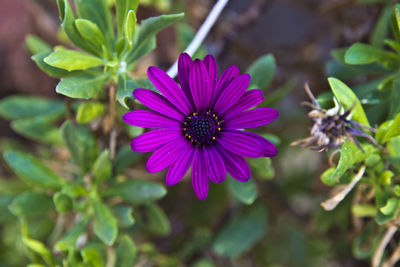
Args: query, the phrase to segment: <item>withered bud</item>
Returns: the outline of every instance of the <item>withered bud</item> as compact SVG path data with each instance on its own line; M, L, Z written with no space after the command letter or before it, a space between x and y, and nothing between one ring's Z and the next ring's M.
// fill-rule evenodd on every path
M350 140L353 142L362 150L361 146L355 136L360 136L364 137L373 144L376 145L376 142L372 136L362 130L367 130L375 133L375 129L366 126L351 120L352 110L354 106L346 111L340 105L334 96L333 100L336 105L332 108L327 110L321 108L321 107L312 93L307 82L304 86L306 92L310 98L312 102L304 102L301 104L308 106L313 109L308 114L308 116L313 122L310 132L310 137L292 142L291 145L293 146L297 145L301 147L309 147L313 150L317 150L321 152L343 144L346 140Z

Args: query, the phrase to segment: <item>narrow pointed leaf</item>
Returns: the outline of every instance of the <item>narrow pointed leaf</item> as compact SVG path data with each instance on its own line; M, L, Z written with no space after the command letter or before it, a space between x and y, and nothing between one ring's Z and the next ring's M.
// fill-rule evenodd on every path
M116 219L107 206L98 199L93 200L94 216L94 220L93 222L94 232L105 244L109 245L113 244L117 236L118 230L117 223Z
M20 152L14 151L5 151L4 154L4 158L9 166L13 169L16 174L27 183L34 186L47 188L52 189L57 189L61 187L65 182L65 181L42 163L35 158L28 154Z
M245 71L251 75L251 81L249 86L249 90L250 89L256 88L263 89L267 88L271 81L275 73L276 67L275 59L273 55L272 54L268 54L263 56L258 59Z
M116 0L116 5L115 3L116 9L117 20L118 26L118 30L119 36L122 36L123 30L123 26L127 17L128 12L131 10L135 12L137 11L138 3L139 5L139 0Z
M96 24L86 19L76 19L75 21L75 25L79 33L89 42L91 42L96 46L100 48L105 44L104 38L100 30Z

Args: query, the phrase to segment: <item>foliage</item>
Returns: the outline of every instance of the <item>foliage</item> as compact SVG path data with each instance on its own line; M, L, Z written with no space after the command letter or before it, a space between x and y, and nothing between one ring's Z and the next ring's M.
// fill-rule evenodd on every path
M222 257L236 258L252 249L264 236L267 223L267 213L264 207L247 207L257 201L257 183L254 179L246 185L240 184L232 179L226 185L229 195L225 194L236 207L232 215L232 221L211 233L200 226L192 227L190 234L195 240L185 240L181 257L163 254L152 244L152 240L170 235L173 230L169 216L157 202L167 194L167 189L161 183L162 177L151 180L143 168L142 155L131 151L128 141L143 132L142 128L123 126L120 118L127 109L133 109L138 105L131 92L138 87L156 90L146 78L130 76L139 60L154 49L158 32L182 19L183 13L165 15L144 19L138 25L136 16L139 0L74 0L57 0L61 24L60 31L68 37L68 42L53 48L38 37L31 35L26 38L26 45L38 67L47 74L60 79L55 91L64 96L64 101L28 96L10 96L0 100L0 116L11 121L11 127L19 134L37 143L34 147L23 147L13 142L0 148L11 179L1 179L0 196L0 224L5 234L0 243L0 262L15 266L130 266L140 262L163 266L176 266L207 246L212 247L213 252ZM276 70L274 57L269 54L257 60L247 71L253 75L253 86L266 90ZM255 159L250 162L258 170L254 176L262 181L273 177L274 171L270 161ZM182 46L186 46L194 34L186 24L179 24L178 37ZM18 251L21 257L10 257L7 251ZM288 92L290 88L274 98L276 103ZM196 54L200 56L206 52L203 46ZM279 144L279 138L271 135L270 139ZM221 209L226 204L215 202Z

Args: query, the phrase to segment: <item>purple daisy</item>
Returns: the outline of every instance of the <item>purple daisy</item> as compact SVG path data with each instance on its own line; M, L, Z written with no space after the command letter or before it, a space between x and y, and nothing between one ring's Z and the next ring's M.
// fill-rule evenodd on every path
M176 184L183 178L191 166L192 184L196 196L201 200L206 199L209 188L209 179L215 183L222 183L226 177L226 172L239 181L246 182L250 179L251 173L249 165L244 158L272 157L277 154L277 149L270 141L256 134L237 129L252 128L270 123L277 118L279 114L277 110L270 108L260 108L250 109L263 101L264 97L262 91L258 89L247 90L250 82L250 74L240 74L238 67L233 65L226 69L218 80L217 65L214 56L208 55L203 60L197 59L193 61L188 54L182 53L179 58L178 65L178 77L180 86L162 70L156 67L149 67L148 76L150 80L162 95L148 89L137 89L132 93L138 101L152 110L136 110L126 113L123 117L123 121L134 126L156 129L136 137L131 143L132 149L137 152L154 152L147 162L146 169L150 172L158 172L167 168L166 183L169 186Z

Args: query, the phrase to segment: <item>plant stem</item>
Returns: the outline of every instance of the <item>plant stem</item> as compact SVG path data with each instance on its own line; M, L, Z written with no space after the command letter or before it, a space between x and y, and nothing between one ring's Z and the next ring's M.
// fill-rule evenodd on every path
M109 101L108 114L104 120L103 125L103 129L106 134L110 132L109 140L110 152L110 156L111 160L113 160L115 156L116 146L117 133L118 133L116 128L115 127L116 109L115 105L116 91L116 86L115 84L111 84L109 88Z

